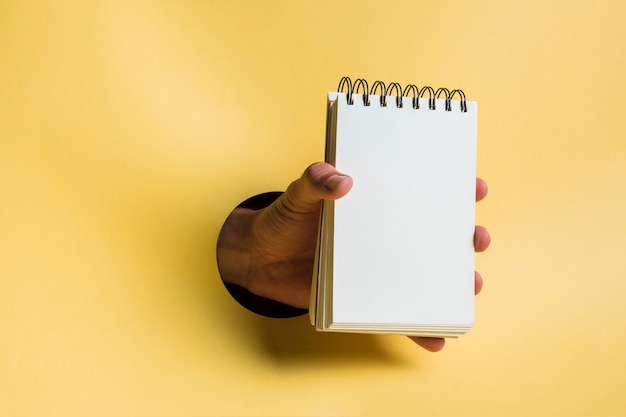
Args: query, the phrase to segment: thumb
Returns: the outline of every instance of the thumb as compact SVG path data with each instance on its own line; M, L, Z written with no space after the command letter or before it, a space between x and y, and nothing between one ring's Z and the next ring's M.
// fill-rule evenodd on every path
M351 177L340 172L330 164L322 162L311 164L306 170L301 177L290 184L283 196L287 204L295 211L307 211L314 208L317 209L321 200L334 200L342 197L350 191L353 183Z

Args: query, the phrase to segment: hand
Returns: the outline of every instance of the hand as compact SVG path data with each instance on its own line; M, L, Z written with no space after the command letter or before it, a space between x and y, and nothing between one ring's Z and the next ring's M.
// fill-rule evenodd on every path
M220 272L224 281L242 286L254 294L279 301L300 308L308 308L321 205L322 199L335 200L347 194L352 186L352 179L336 170L332 165L325 163L316 163L307 168L301 178L291 183L285 193L264 210L254 210L239 208L234 210L226 221L219 238L217 255ZM444 347L445 339L435 338L409 337L428 351L437 351ZM483 251L489 246L490 238L487 230L477 225L474 241L476 251ZM482 200L487 195L487 184L477 178L476 201ZM482 288L482 277L475 273L475 294Z

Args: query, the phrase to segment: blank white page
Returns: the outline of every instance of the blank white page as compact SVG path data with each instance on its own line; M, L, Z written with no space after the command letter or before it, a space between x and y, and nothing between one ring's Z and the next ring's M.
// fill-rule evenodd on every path
M335 165L341 171L353 177L354 185L349 194L334 203L334 223L332 281L332 323L346 323L455 325L472 326L474 318L474 246L477 104L467 101L467 112L461 112L458 101L452 101L452 111L445 111L444 100L436 100L436 110L428 109L428 99L420 99L420 109L414 109L409 98L404 98L404 107L396 108L395 98L389 97L387 107L380 107L378 96L370 96L371 106L363 106L362 95L354 94L354 105L347 105L345 93L329 93L329 100L337 99L337 116Z

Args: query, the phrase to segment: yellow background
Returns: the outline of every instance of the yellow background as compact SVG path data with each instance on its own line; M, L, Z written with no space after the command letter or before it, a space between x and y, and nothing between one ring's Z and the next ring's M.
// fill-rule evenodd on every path
M0 9L0 416L409 415L626 415L626 24L626 2L616 1L198 1L3 2ZM477 300L477 325L465 338L449 341L443 352L431 355L400 336L316 334L305 318L270 320L247 312L229 297L218 276L214 253L218 230L233 206L253 194L285 188L310 163L323 158L325 97L342 75L462 89L480 105L478 174L490 183L490 196L478 206L478 223L486 225L493 235L493 246L476 260L486 286Z

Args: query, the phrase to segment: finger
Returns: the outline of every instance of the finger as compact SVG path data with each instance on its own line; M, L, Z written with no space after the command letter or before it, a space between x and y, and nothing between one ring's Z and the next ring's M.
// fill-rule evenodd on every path
M329 164L320 162L310 165L304 172L301 178L291 183L284 195L286 202L296 211L302 210L306 211L312 207L318 207L321 200L326 199L336 200L348 193L352 186L352 178L339 172L336 168Z
M481 252L487 249L491 242L491 238L489 233L484 227L480 226L475 226L474 242L475 252Z
M478 272L475 271L475 277L474 275L475 281L475 295L478 295L482 289L483 285L483 280L481 276Z
M413 340L417 344L423 348L431 352L437 352L443 349L445 345L445 339L441 338L417 337L413 336L409 336L409 339Z
M487 184L484 180L480 178L476 178L476 202L480 201L485 198L488 192L488 188Z

